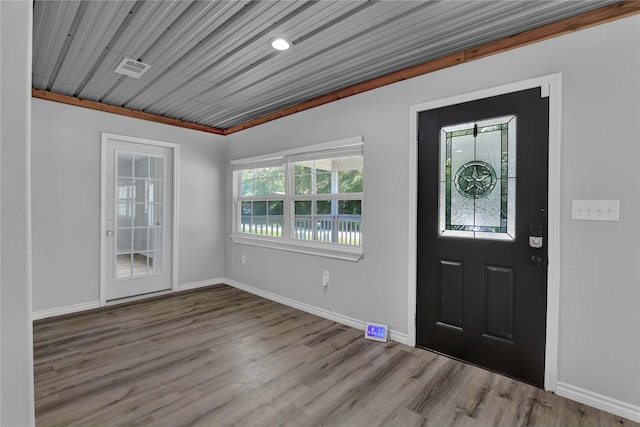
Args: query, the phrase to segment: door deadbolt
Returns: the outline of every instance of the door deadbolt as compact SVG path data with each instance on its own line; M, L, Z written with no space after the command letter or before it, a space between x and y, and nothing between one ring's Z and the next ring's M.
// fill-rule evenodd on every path
M543 226L540 224L530 224L529 229L529 244L531 248L541 248L543 245Z
M106 233L107 236L111 236L115 233L111 230L107 230Z

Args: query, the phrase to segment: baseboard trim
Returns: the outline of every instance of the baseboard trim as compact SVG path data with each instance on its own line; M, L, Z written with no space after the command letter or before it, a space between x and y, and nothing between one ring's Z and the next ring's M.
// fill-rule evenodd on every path
M556 393L558 395L595 408L617 415L635 422L640 422L640 406L634 405L611 398L570 384L564 383L560 381L556 383Z
M357 319L314 306L295 300L285 297L230 279L224 279L223 282L228 285L247 292L300 310L326 319L364 331L366 327L366 322L361 320ZM389 330L389 338L397 343L407 344L408 340L407 334L392 330Z
M181 284L177 285L175 290L176 292L194 289L225 283L226 279L222 278L216 278L212 279L200 281Z
M32 313L32 319L37 320L79 312L99 308L100 306L100 301L92 301L89 302L77 304L56 308L37 311Z
M66 306L33 312L32 317L33 320L38 320L53 317L80 312L93 309L100 308L100 300ZM145 299L150 297L164 295L172 293L225 283L225 279L221 278L215 278L213 279L205 280L196 282L192 282L178 285L173 291L157 293L124 299L106 304L108 306Z

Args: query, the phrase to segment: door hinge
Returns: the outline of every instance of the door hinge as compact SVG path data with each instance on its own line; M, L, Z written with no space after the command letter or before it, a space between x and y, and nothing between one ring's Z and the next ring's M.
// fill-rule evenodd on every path
M543 84L541 87L541 98L547 98L550 96L551 86L550 84Z

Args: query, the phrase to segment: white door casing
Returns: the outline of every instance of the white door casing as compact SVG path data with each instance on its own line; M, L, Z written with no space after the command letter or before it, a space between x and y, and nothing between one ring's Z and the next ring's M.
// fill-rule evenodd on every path
M417 143L417 117L420 112L532 88L541 87L543 95L549 95L549 120L548 233L548 254L549 264L547 274L547 309L544 388L551 391L555 391L558 378L559 303L560 299L560 218L561 196L560 192L561 128L561 74L558 73L487 89L411 106L410 111L409 172L408 271L408 345L416 346L416 317L417 219Z

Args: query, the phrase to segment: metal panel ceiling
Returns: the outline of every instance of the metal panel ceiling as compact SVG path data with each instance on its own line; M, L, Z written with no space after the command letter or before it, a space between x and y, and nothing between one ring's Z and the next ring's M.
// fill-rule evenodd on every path
M35 0L34 4L33 87L39 89L224 129L343 88L614 3L610 0L390 1L274 1L99 1L93 0L69 1ZM118 74L113 71L124 56L152 65L139 80ZM267 43L275 36L283 36L293 41L293 48L285 52L274 51Z

